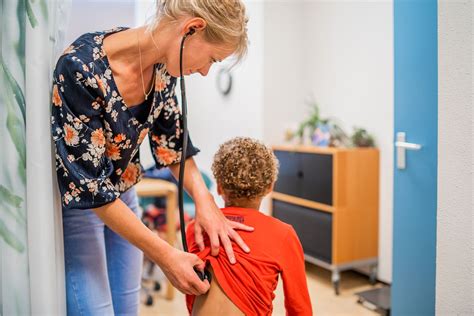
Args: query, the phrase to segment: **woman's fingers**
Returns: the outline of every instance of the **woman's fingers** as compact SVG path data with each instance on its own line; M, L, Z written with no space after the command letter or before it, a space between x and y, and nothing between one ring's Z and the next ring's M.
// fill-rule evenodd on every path
M233 229L238 230L250 231L254 231L254 227L248 226L244 224L229 220L228 221L228 222Z
M201 260L197 255L191 254L192 255L194 260L193 268L194 276L196 276L192 279L192 283L189 285L198 293L195 295L199 295L207 292L209 288L209 284L206 279L205 282L201 281L201 280L194 269L196 269L202 272L204 272L203 271L205 267L205 262Z
M232 221L225 221L224 223L225 225L216 232L207 232L210 240L211 251L211 255L216 256L218 255L221 243L231 264L234 264L236 261L234 252L232 246L231 240L235 241L240 248L247 253L251 251L238 233L232 228ZM238 223L242 229L253 231L252 227Z
M199 281L197 285L195 284L193 284L194 289L198 291L201 294L206 293L209 288L210 284L209 283L207 280L201 281L199 278ZM206 266L205 262L200 259L200 258L196 256L197 260L194 266L194 268L203 273Z
M231 240L235 241L242 250L248 253L250 250L249 248L240 236L235 230L241 230L250 232L255 231L253 227L226 219L225 217L219 209L211 207L207 213L196 212L195 233L195 240L200 250L204 249L203 235L205 231L208 236L211 250L211 255L216 256L218 255L221 243L229 260L232 264L236 262L235 254L234 253Z
M220 239L224 248L230 263L235 265L236 261L231 241L230 241L229 237L226 232L224 232L220 235Z
M211 255L213 256L217 256L219 252L220 243L219 240L219 236L217 232L209 232L209 231L207 232L209 237L211 249Z
M210 285L208 281L207 280L201 281L198 277L199 281L200 282L194 283L193 284L193 291L197 293L193 295L201 295L205 293L209 290Z
M195 268L200 271L203 271L205 268L205 262L200 259L196 255L197 260L194 265L194 269Z
M231 239L236 242L239 246L243 250L248 253L250 250L239 234L234 230L238 229L248 231L253 231L254 229L255 228L234 221L228 220L227 221L227 222L231 228L228 233L230 239Z
M195 224L194 228L195 230L195 241L198 246L200 251L201 251L204 249L203 232L203 231L200 225Z
M239 247L247 253L251 252L250 251L250 249L240 236L235 230L231 229L229 232L229 235L232 240L237 243Z

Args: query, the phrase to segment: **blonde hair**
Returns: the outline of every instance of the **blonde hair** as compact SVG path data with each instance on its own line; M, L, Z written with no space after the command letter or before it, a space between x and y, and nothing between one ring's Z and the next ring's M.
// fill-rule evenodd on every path
M262 197L266 194L266 192L277 179L278 173L278 161L272 150L259 141L245 137L237 137L226 142L221 145L215 155L212 167L213 175L229 200L233 201L243 199L249 200Z
M228 45L235 49L234 54L239 61L246 55L248 43L247 30L247 24L248 20L245 7L241 0L157 0L156 4L157 8L156 15L151 25L152 30L158 25L160 21L166 19L171 21L175 21L183 16L198 17L206 21L207 25L204 30L205 38L211 43Z

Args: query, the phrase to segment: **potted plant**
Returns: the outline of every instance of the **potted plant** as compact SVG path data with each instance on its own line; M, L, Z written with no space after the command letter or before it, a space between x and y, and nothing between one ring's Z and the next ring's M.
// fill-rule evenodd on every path
M352 142L355 147L374 147L375 145L374 138L363 128L354 127L354 133L351 138Z

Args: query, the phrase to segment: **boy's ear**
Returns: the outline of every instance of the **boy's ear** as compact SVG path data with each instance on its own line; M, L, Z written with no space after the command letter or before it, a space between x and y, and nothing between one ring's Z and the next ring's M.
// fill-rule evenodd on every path
M218 195L222 195L223 193L222 187L221 186L219 182L217 182L217 191Z
M273 183L272 183L266 191L265 194L266 195L272 192L274 189L275 182Z

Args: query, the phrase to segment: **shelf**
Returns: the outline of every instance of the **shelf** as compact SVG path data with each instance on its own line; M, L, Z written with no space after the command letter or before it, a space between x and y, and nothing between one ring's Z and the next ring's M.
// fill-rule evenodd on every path
M272 194L272 198L278 200L285 202L290 203L309 208L315 209L329 213L333 213L334 208L332 206L321 203L300 198L285 194L277 192L273 192Z
M363 151L378 151L378 148L368 147L321 147L309 145L296 145L285 144L281 145L275 145L271 147L275 151L283 151L296 152L309 153L326 154L331 155L329 154L334 154L342 152Z

